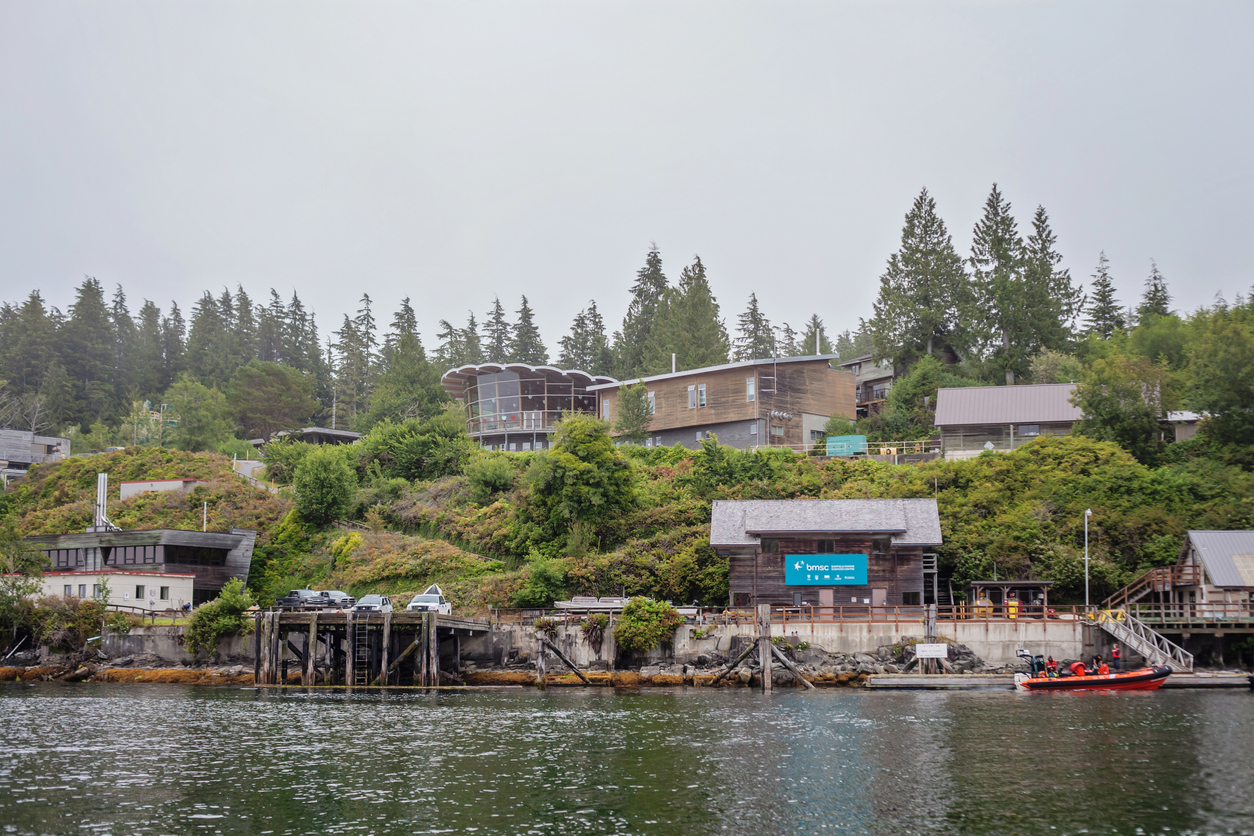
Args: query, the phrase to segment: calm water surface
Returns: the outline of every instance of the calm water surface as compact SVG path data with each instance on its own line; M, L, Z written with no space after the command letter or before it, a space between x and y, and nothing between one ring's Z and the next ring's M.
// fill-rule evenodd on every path
M1028 833L1254 833L1254 695L1244 691L1129 694L1053 694L824 691L818 693L668 690L623 693L566 689L422 693L268 692L181 686L0 685L0 831L19 834L328 834L351 833L603 834Z

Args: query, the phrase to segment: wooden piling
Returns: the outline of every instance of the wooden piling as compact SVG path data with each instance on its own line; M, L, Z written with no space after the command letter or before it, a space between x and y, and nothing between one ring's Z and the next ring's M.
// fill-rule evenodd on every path
M389 660L391 645L391 625L392 613L383 613L383 626L381 644L381 657L379 665L380 674L379 679L383 685L389 684L388 675Z
M772 674L771 616L771 609L769 604L760 604L757 608L758 645L761 670L762 688L764 692L771 692L773 687Z
M317 630L318 614L314 612L309 615L309 621L305 652L305 668L301 683L306 686L311 686L315 684L315 659L317 648Z
M537 659L537 687L543 690L546 688L546 643L543 638L539 638L537 644L538 644Z
M259 612L254 619L254 669L254 684L262 684L262 637L264 613Z
M425 624L429 629L428 649L429 657L428 673L430 686L439 686L440 682L439 673L439 654L438 617L437 613L429 613Z
M257 650L260 672L257 682L262 685L270 685L270 669L271 665L269 633L273 622L273 613L266 612L262 614L258 621L258 631Z
M813 690L816 687L806 679L800 671L786 656L780 649L772 646L772 650L774 654L784 666L788 670L792 673L796 681L805 686L805 688Z

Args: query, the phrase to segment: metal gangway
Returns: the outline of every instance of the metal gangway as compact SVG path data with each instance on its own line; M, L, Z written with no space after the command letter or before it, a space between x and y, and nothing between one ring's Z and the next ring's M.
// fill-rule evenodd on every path
M1150 665L1170 665L1175 672L1193 672L1194 656L1179 646L1171 642L1148 626L1134 617L1126 609L1101 609L1088 614L1091 619L1114 638L1145 658Z

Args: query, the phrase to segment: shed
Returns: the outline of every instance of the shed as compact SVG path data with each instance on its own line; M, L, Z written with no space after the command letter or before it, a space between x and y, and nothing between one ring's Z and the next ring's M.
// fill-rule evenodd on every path
M1081 409L1070 402L1077 386L1069 384L943 388L938 390L934 423L941 435L941 443L947 459L969 458L986 451L1010 451L1041 436L1065 436L1082 417Z

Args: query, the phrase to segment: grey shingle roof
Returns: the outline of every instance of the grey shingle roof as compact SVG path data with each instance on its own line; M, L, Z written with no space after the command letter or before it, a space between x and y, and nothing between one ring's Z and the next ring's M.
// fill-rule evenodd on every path
M762 535L865 533L889 534L896 545L941 545L942 539L937 505L935 499L882 499L874 500L718 500L712 504L711 545L717 547L756 545Z
M1188 536L1198 555L1212 584L1221 587L1254 587L1254 577L1245 577L1238 562L1248 564L1252 561L1239 559L1254 556L1254 530L1234 531L1189 531Z
M1082 416L1081 410L1068 401L1075 389L1075 383L1012 386L941 388L937 394L935 422L936 427L993 424L1040 423L1061 423L1078 421Z

